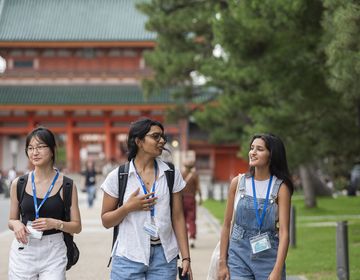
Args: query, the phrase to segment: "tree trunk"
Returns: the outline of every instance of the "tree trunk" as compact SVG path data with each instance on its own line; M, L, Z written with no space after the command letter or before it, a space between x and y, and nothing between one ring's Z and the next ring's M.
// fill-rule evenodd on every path
M304 165L300 165L299 169L299 173L302 187L304 192L305 206L308 208L314 208L317 206L316 201L315 190L312 185L311 180L310 168L308 166Z
M303 188L305 200L305 206L308 208L313 208L317 206L316 200L316 196L332 196L332 190L327 187L319 178L319 175L315 172L316 168L309 164L306 165L300 165L299 169L301 184Z

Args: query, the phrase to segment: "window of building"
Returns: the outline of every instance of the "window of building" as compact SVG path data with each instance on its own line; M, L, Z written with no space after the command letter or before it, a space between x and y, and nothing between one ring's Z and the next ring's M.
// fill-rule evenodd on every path
M87 59L93 59L95 56L95 50L92 48L87 48L83 49L83 57Z
M129 49L125 49L123 52L123 56L126 57L135 57L137 56L137 52L133 50Z
M14 49L10 51L10 56L15 57L23 56L23 51L20 49Z
M111 57L120 57L122 54L121 50L119 49L114 48L112 49L108 52L108 56Z
M55 50L51 49L47 49L43 51L42 54L43 57L54 57L55 55Z
M38 51L37 51L33 49L28 49L24 51L24 55L28 57L38 56L36 55L38 55Z
M50 111L44 110L39 110L38 112L37 110L35 114L38 116L46 116L50 115L49 112Z
M57 55L60 57L70 57L71 55L71 51L67 49L60 49L57 51Z
M24 59L17 59L13 61L13 67L16 68L25 68L27 69L34 68L34 60Z
M207 154L203 154L201 155L197 155L196 162L196 167L199 169L210 169L210 156Z

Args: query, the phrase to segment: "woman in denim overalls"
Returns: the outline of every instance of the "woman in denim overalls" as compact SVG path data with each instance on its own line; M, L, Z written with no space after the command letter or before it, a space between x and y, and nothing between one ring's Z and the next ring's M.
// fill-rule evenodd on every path
M253 137L250 143L249 159L250 173L245 175L240 175L234 178L231 183L221 238L220 252L219 279L244 280L281 280L286 279L285 264L289 241L290 204L293 188L288 169L285 148L281 140L272 134L261 134ZM233 229L230 233L232 217L233 215Z

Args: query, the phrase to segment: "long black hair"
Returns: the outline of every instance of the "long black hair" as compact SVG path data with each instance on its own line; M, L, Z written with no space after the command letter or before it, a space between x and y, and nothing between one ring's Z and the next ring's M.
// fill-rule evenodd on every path
M163 133L164 133L164 129L163 125L159 122L155 120L152 120L148 118L144 118L131 123L127 141L128 153L128 161L131 161L136 155L138 151L138 147L136 143L136 138L140 139L140 140L144 139L146 135L150 130L152 126L157 126L161 128L162 132Z
M259 138L263 140L267 149L269 150L270 154L269 158L270 164L270 175L274 175L278 178L283 180L289 189L292 195L294 188L289 171L287 162L285 146L280 138L272 134L257 134L253 136L250 142L250 147L254 140ZM255 173L255 167L251 165L250 169L250 173L253 177Z
M52 153L52 161L53 165L55 163L55 159L56 143L54 134L48 129L44 127L37 127L28 134L26 138L25 151L27 157L29 157L28 154L27 150L31 140L34 138L39 140L49 147Z

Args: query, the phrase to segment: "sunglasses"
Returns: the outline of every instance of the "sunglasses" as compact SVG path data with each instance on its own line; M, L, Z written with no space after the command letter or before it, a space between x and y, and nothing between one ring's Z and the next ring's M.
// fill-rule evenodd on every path
M152 138L157 142L159 142L162 138L166 143L167 141L167 136L163 133L154 133L150 134L147 134L144 136L148 136Z

